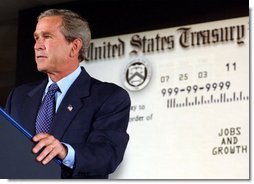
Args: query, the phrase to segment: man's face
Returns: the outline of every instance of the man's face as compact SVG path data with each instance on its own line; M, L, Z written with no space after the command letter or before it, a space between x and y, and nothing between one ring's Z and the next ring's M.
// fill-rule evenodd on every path
M61 72L65 69L68 64L69 58L70 56L71 44L67 42L64 36L60 31L60 28L62 24L62 18L58 16L51 16L49 17L45 17L39 20L37 24L36 29L34 33L35 44L34 46L35 54L35 58L37 65L37 69L42 72L50 73Z

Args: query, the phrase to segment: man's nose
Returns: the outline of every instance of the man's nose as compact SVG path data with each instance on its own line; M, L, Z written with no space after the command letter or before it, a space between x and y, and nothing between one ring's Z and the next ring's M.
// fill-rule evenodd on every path
M45 46L43 42L39 39L35 41L34 48L36 50L41 50L45 49Z

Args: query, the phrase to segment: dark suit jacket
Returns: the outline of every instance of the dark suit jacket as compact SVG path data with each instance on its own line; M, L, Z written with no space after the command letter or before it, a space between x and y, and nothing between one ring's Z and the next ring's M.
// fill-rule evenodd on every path
M81 73L74 83L72 84L61 103L55 116L51 131L54 136L62 142L72 145L75 151L75 165L73 169L69 169L62 164L62 178L108 178L108 174L112 173L122 161L129 137L126 131L129 119L130 103L130 99L128 93L124 90L116 85L99 81L89 76L89 75L83 68ZM22 122L24 126L31 132L35 133L35 125L36 117L45 88L48 81L45 80L40 82L23 85L16 88L10 93L5 110L13 116L17 121ZM67 110L69 105L73 107L72 111Z

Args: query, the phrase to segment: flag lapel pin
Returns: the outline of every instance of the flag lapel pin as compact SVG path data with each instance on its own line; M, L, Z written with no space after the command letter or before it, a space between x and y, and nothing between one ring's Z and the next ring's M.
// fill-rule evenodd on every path
M71 112L73 109L73 107L74 106L70 105L66 108Z

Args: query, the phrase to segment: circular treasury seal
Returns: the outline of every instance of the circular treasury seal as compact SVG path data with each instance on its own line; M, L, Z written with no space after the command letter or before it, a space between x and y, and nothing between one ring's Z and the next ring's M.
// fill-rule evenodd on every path
M151 78L151 68L148 62L148 61L143 58L135 58L128 64L124 71L123 82L124 80L124 86L128 89L132 91L138 91L144 88L149 82Z

